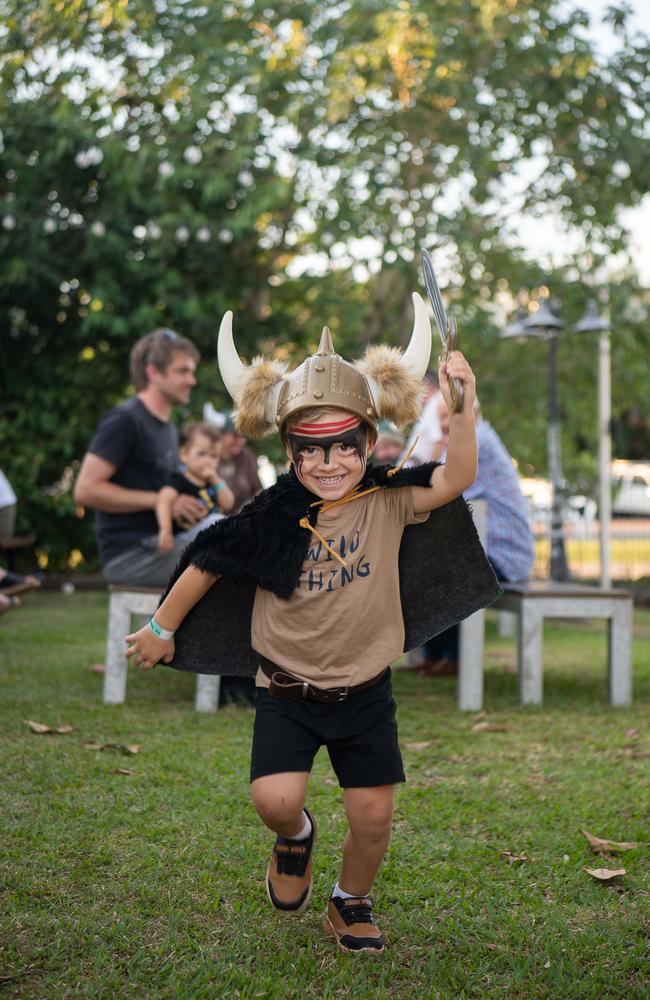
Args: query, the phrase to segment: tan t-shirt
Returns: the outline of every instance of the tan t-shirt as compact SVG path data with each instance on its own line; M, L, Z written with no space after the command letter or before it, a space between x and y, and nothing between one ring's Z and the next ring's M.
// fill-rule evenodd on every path
M402 654L404 641L404 629L399 592L398 556L404 526L427 519L428 514L414 514L411 488L381 489L318 517L317 530L344 559L345 569L313 535L296 590L288 601L262 588L257 588L252 619L252 645L254 649L298 678L321 688L356 685L372 678ZM257 686L268 686L269 679L258 669Z

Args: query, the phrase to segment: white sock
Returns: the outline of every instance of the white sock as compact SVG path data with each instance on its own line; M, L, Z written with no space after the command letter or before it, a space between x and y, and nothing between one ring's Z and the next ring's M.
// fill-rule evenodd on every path
M303 811L304 824L300 832L289 839L294 840L302 840L307 839L310 835L312 831L312 825L306 813Z
M341 889L338 882L337 882L332 892L332 897L336 897L345 899L354 898L359 898L358 895L348 893Z

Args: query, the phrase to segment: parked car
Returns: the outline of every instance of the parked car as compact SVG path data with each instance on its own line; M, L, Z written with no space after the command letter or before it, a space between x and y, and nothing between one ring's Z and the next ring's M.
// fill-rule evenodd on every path
M650 463L638 463L621 460L612 461L613 512L614 516L635 516L650 517Z
M545 478L520 478L520 485L524 496L529 502L532 521L548 522L550 519L553 495L551 482ZM597 513L597 505L594 499L585 495L579 494L564 497L562 515L564 521L581 522L595 520Z
M530 506L530 512L532 520L546 520L550 515L552 500L552 487L551 482L542 478L526 477L520 479L520 485L523 495L527 499Z

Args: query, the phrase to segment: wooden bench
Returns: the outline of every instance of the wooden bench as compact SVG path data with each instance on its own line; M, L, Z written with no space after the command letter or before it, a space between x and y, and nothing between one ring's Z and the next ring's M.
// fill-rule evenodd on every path
M136 615L151 618L157 609L161 593L159 589L140 587L123 588L117 585L109 585L109 610L106 652L106 665L103 688L103 701L107 704L122 704L126 700L127 662L125 658L125 636L131 632L132 617ZM213 712L217 710L219 702L220 676L197 674L195 709L201 712Z
M541 705L543 694L543 626L545 618L585 619L604 618L608 620L608 686L609 700L612 705L629 705L632 697L632 625L633 599L629 592L570 583L559 583L552 580L502 584L504 593L491 608L514 613L517 627L517 660L520 704Z

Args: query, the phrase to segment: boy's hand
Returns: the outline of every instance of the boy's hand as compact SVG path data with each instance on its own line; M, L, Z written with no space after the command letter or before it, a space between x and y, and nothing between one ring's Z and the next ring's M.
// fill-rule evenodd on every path
M145 671L154 668L158 662L170 663L174 656L175 644L173 639L164 640L155 636L148 625L126 637L127 649L125 655L127 660L135 657L134 663Z
M173 532L163 529L161 529L158 536L158 547L160 551L167 552L172 550L174 546Z
M450 414L453 413L450 391L449 378L453 377L458 379L463 383L464 397L464 404L463 409L471 413L476 395L474 374L468 362L460 351L453 351L448 361L441 364L438 370L440 389Z

